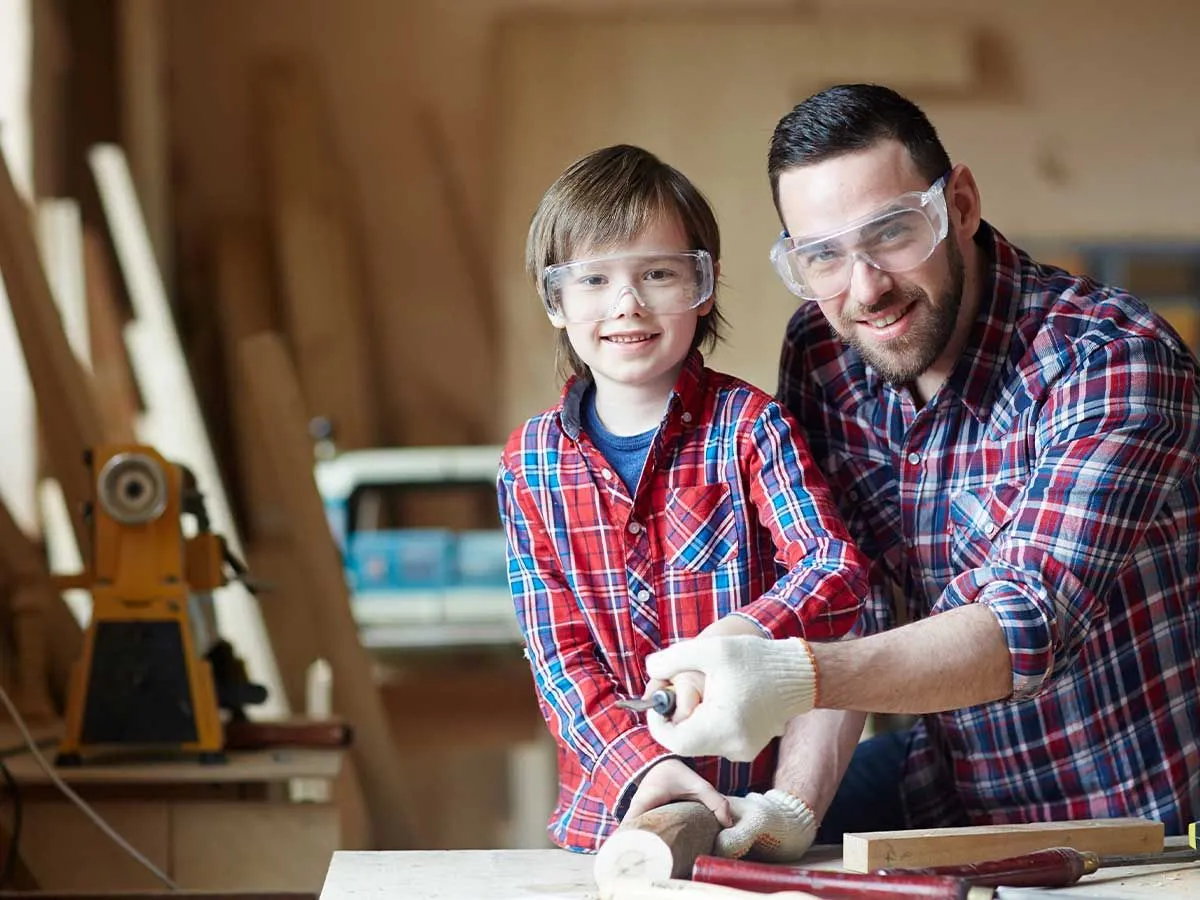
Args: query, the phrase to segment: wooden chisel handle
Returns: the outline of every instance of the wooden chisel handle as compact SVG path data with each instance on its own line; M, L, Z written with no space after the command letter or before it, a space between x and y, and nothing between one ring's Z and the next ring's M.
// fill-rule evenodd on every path
M954 876L964 878L976 885L1023 887L1056 887L1073 885L1084 875L1096 871L1099 866L1099 860L1095 853L1077 851L1073 848L1059 847L1033 852L1019 856L970 864L952 865L912 869L898 868L877 869L876 873L891 877L914 874Z
M810 893L824 900L897 900L911 898L915 900L973 900L992 897L990 888L975 888L965 879L946 876L905 873L898 875L861 874L765 864L707 856L697 858L693 868L692 881L717 884L753 892L768 893L791 889Z

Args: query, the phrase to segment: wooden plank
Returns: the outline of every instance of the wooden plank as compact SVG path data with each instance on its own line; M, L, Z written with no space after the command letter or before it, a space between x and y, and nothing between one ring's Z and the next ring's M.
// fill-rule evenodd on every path
M126 327L124 336L148 413L139 424L139 436L167 458L190 468L204 496L212 530L222 536L233 555L244 559L243 548L170 307L163 279L156 263L124 152L115 145L92 146L88 156L135 316ZM250 679L268 689L267 701L248 710L253 716L284 717L290 711L273 651L257 602L243 584L234 582L214 593L219 630L243 658Z
M340 847L339 810L330 804L294 803L213 803L179 802L171 804L171 846L172 876L181 887L194 890L260 890L319 891L332 854Z
M153 759L130 756L120 761L105 761L101 764L56 769L56 773L70 785L151 785L285 783L295 778L336 779L340 771L344 750L297 749L277 752L265 751L230 752L227 763L218 765L201 765L192 760L173 758ZM23 785L51 784L49 777L31 755L19 755L7 761L8 768Z
M257 419L287 517L294 533L295 564L312 590L303 594L310 606L297 614L307 614L313 623L320 653L332 666L334 710L350 722L356 731L353 751L372 824L374 846L391 848L412 847L417 837L408 820L411 805L406 781L408 774L391 738L379 691L374 680L370 658L359 643L341 557L330 530L323 505L314 480L312 441L306 429L307 417L297 378L280 336L263 333L243 341L239 350L241 377Z
M219 227L215 249L215 283L228 405L233 415L233 435L244 522L248 536L246 558L253 580L261 586L257 597L278 663L283 686L292 709L304 709L305 673L316 656L316 642L308 617L295 615L295 610L310 605L300 594L311 589L296 569L290 529L264 447L260 422L254 417L239 377L237 350L243 340L260 333L274 331L269 254L264 233L249 222L229 222Z
M69 508L72 528L82 555L88 555L91 535L83 518L84 505L93 495L90 472L83 462L84 450L101 442L103 432L93 395L79 363L72 352L34 240L30 212L16 191L6 160L0 154L0 271L3 275L13 319L20 340L37 404L51 473L61 486Z
M336 852L333 857L319 900L395 900L398 885L403 885L404 897L413 900L479 900L526 900L537 897L558 900L597 900L598 894L590 871L595 857L556 849L541 850L476 850L409 852ZM1193 864L1123 868L1103 869L1070 887L1053 889L1053 895L1064 900L1110 900L1191 900L1200 895L1200 867ZM830 847L816 846L805 856L805 867ZM816 862L813 868L837 871L838 865ZM1180 847L1187 845L1183 838L1169 838L1168 843Z
M1158 852L1164 848L1164 827L1161 822L1132 818L1117 818L1082 821L984 826L845 834L843 840L843 867L850 872L867 872L884 867L918 867L959 864L1009 857L1060 845L1103 854L1128 854Z
M261 72L256 85L261 114L262 140L286 330L294 355L308 419L320 417L332 423L334 444L344 449L373 446L379 443L378 413L372 386L371 350L367 332L363 280L350 229L336 162L324 116L325 109L312 67L298 59L271 65Z
M106 248L102 238L94 229L85 226L83 240L85 288L90 330L90 352L92 364L92 379L103 428L107 440L114 443L135 443L135 426L141 403L122 336L124 321Z

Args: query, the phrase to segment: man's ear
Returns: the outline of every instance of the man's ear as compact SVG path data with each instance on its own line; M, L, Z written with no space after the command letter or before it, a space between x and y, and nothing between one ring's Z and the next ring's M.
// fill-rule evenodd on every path
M978 186L969 168L964 164L955 164L945 189L947 211L959 239L968 242L973 240L981 220L981 200Z

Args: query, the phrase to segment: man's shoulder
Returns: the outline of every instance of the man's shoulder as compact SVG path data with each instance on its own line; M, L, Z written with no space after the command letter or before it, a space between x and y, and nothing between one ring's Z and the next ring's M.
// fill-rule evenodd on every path
M1069 273L1055 267L1031 263L1026 268L1022 281L1022 302L1018 332L1024 332L1032 357L1041 358L1051 352L1075 359L1086 357L1093 349L1124 340L1162 342L1173 352L1188 355L1186 345L1168 322L1141 299L1118 287L1104 284L1086 276Z

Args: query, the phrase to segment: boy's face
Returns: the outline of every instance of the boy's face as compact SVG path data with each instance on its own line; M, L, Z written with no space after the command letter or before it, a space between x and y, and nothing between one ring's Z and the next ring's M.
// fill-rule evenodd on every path
M574 260L630 253L629 272L621 272L619 262L613 275L624 276L635 290L622 289L609 317L601 321L583 323L555 321L556 327L565 329L574 351L589 368L598 388L608 385L640 389L666 397L673 388L683 362L690 350L700 316L708 314L712 307L711 298L696 308L673 314L654 314L638 301L636 286L648 276L640 270L635 254L682 253L691 250L682 224L674 216L663 216L653 222L634 239L617 246L583 248L574 256ZM613 263L607 263L608 270L613 272Z

